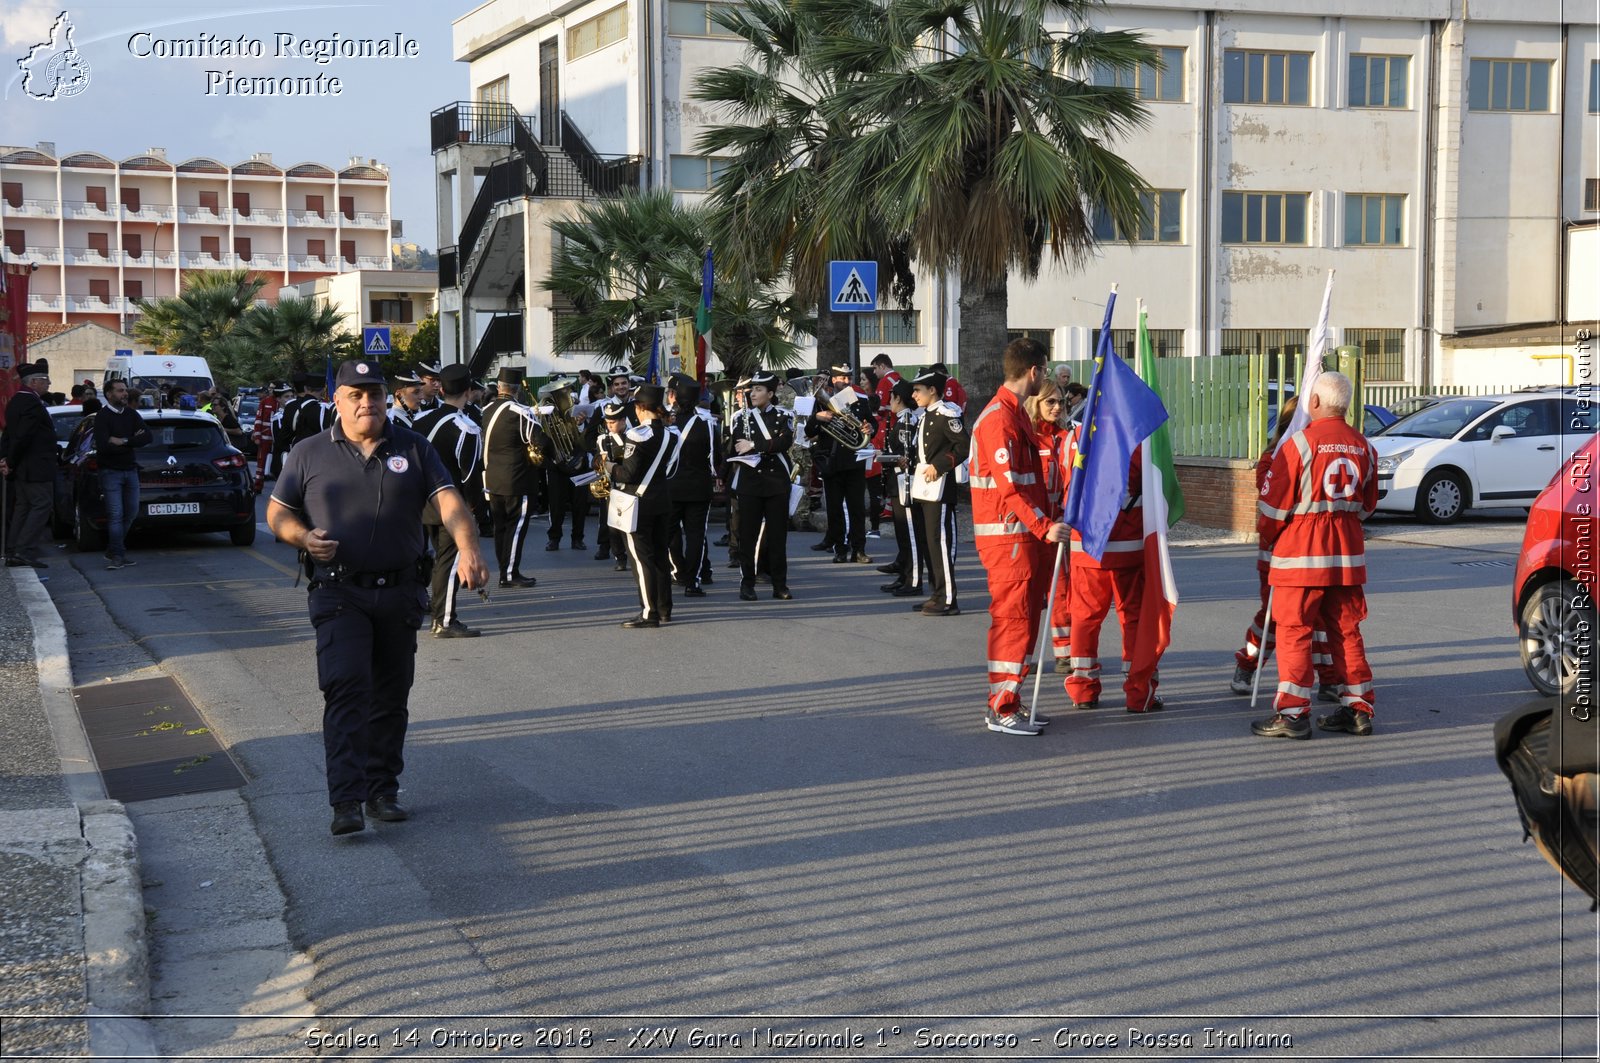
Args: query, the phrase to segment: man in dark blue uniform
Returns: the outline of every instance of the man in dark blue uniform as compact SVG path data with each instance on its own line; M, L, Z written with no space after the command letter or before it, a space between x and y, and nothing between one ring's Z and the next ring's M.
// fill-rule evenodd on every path
M319 681L325 700L323 729L333 835L363 831L363 809L375 819L397 823L409 815L397 802L418 628L427 609L423 511L432 499L459 552L456 568L462 584L470 589L484 586L488 578L471 513L433 447L421 436L386 420L384 379L378 362L349 361L338 369L334 427L294 447L277 482L266 515L276 538L303 551L310 576L309 615L316 632Z

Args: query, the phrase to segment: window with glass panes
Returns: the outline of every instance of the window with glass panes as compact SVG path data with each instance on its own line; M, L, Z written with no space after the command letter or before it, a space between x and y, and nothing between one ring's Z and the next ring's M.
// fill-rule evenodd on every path
M1583 209L1587 212L1600 212L1600 179L1588 178L1584 180L1584 202Z
M1185 98L1185 49L1181 47L1159 47L1159 62L1139 64L1133 67L1114 68L1108 64L1097 64L1092 72L1092 84L1133 89L1140 99L1167 102L1182 102Z
M1345 194L1345 234L1344 243L1348 246L1404 246L1404 230L1405 196L1382 194Z
M1229 103L1270 104L1304 106L1310 105L1310 53L1261 51L1230 49L1224 52L1224 99Z
M627 35L627 4L622 4L569 28L567 32L567 57L569 61L593 52L602 47L625 39Z
M1502 112L1548 112L1550 108L1550 86L1552 62L1543 60L1473 59L1470 64L1469 83L1469 109L1475 111Z
M1222 198L1221 242L1227 244L1305 245L1308 241L1309 193L1249 192L1224 192Z
M671 187L677 191L710 191L717 177L731 164L731 159L724 157L673 155L670 160L670 173Z
M896 310L883 310L866 313L857 313L852 315L857 321L857 337L859 343L888 344L916 344L920 342L920 311L914 309L908 312Z
M737 35L716 22L712 17L715 12L734 6L726 3L709 3L702 0L668 0L668 29L671 34L681 36L704 36L733 37Z
M1140 193L1140 205L1143 218L1136 233L1128 234L1117 224L1103 206L1097 206L1094 212L1093 227L1095 238L1104 241L1123 241L1175 243L1182 243L1182 216L1183 194L1182 190L1154 190Z
M1346 328L1343 332L1343 344L1357 346L1362 352L1362 375L1364 380L1374 382L1400 381L1404 379L1405 330L1398 328Z
M1387 108L1401 109L1409 107L1409 57L1402 56L1351 54L1349 66L1349 106L1353 108Z
M1592 114L1600 113L1600 60L1591 60L1590 67L1588 89L1588 98L1587 111Z

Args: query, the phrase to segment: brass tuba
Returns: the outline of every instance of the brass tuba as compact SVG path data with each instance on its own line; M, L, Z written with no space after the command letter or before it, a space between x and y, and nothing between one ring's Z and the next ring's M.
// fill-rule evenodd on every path
M595 499L601 501L608 500L610 492L610 483L605 455L602 451L596 457L595 467L596 479L590 482L588 486L591 496Z
M819 421L822 431L850 450L860 450L871 445L873 436L865 424L849 412L841 410L829 403L827 407L833 414L831 418Z
M583 450L582 440L576 421L571 414L574 404L574 399L569 388L563 386L550 392L547 397L553 409L553 413L541 421L544 434L550 445L553 460L559 465L581 467Z

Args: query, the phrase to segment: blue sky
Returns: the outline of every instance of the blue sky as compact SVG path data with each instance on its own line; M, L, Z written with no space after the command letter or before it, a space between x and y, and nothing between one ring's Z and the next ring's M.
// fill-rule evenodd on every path
M282 167L309 160L340 167L353 155L374 158L390 167L393 217L403 220L406 238L433 249L437 244L428 116L433 109L467 95L466 65L451 61L450 22L474 4L409 0L321 5L171 0L150 3L125 0L0 0L0 143L29 146L53 140L61 154L87 149L121 159L159 145L174 162L198 155L213 156L231 165L265 150ZM89 67L89 84L74 97L36 101L23 92L18 64L34 45L49 39L52 24L64 9L74 25L74 43ZM300 39L408 37L419 42L416 58L333 58L327 63L273 56L280 32ZM207 93L207 70L231 71L242 77L339 77L343 89L339 96L253 97ZM240 35L262 42L263 57L137 58L132 50L152 51L148 40L194 39L203 34L236 40ZM130 47L130 37L150 34Z

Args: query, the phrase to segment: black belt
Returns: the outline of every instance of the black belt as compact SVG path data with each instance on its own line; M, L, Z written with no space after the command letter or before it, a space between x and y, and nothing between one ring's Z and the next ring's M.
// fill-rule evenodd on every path
M328 567L319 566L313 571L310 585L314 587L320 584L334 583L345 584L366 589L390 587L415 579L417 574L415 566L386 571L351 571L341 565Z

